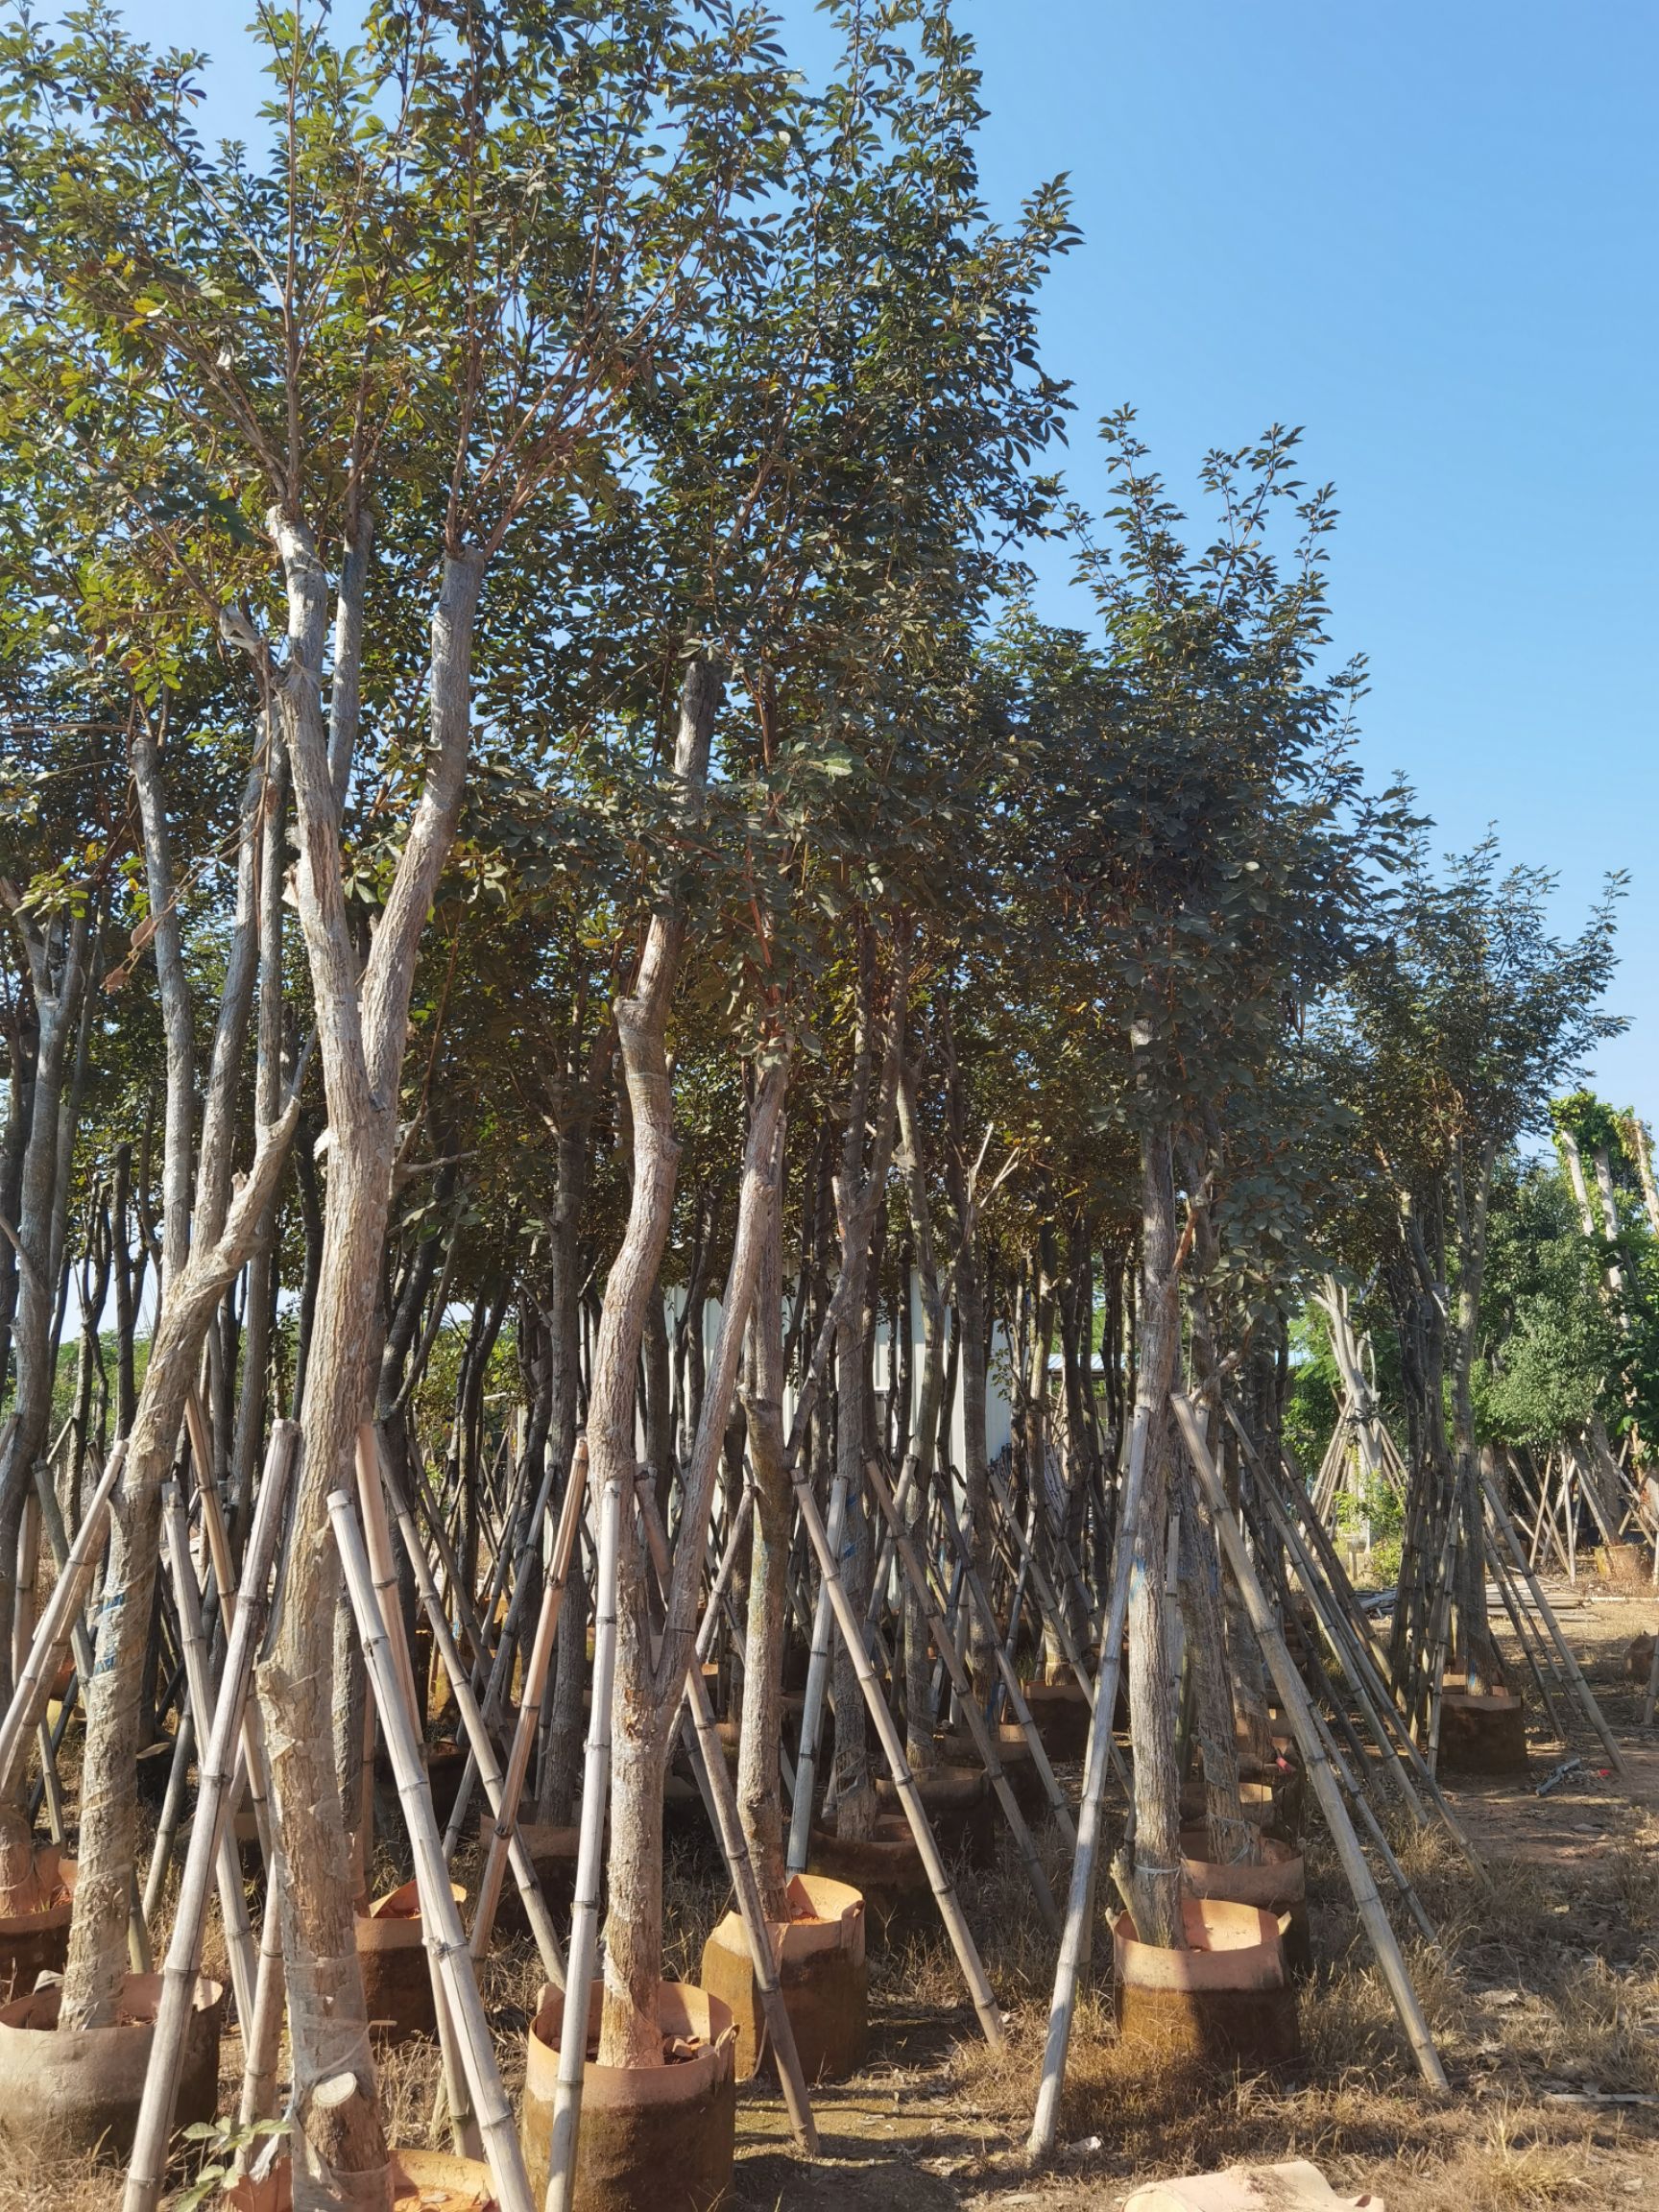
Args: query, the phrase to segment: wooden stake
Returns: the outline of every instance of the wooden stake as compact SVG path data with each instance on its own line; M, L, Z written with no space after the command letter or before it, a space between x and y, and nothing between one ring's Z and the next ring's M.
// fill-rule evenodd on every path
M1369 1938L1424 2080L1435 2090L1444 2093L1449 2085L1397 1941L1343 1803L1341 1791L1326 1755L1317 1719L1256 1574L1245 1541L1212 1460L1201 1425L1189 1399L1173 1391L1169 1398L1198 1479L1209 1500L1219 1535L1300 1750Z
M283 1510L300 1433L297 1424L280 1420L275 1425L249 1539L243 1599L228 1645L220 1693L199 1764L198 1799L166 1961L123 2204L123 2212L155 2212L163 2185L173 2120L199 1969L207 1893L229 1810L238 1742L254 1662L270 1613L269 1584L283 1524Z

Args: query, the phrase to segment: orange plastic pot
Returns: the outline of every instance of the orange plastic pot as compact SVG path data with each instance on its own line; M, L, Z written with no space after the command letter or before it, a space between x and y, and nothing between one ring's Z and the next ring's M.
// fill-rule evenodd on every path
M124 1977L116 2025L70 2032L57 2027L61 1989L56 1984L0 2006L0 2147L40 2157L92 2153L121 2163L131 2154L150 2056L162 1983L158 1973ZM176 2108L176 2127L210 2120L215 2111L224 1991L220 1983L198 1977Z
M660 1991L658 2015L665 2050L684 2054L659 2066L617 2068L596 2062L604 1984L590 1984L574 2197L580 2212L709 2212L729 2191L733 2177L735 2112L735 2031L730 2010L720 2000L693 1984L664 1984ZM520 2137L533 2192L539 2203L545 2189L550 2163L553 2114L565 2008L565 1994L546 1986L528 2035Z
M436 2017L430 1967L417 1884L412 1880L381 1897L356 1917L355 1936L370 2026L390 2044L397 2045L419 2035L436 2034ZM465 1902L467 1890L451 1885L457 1903Z
M788 1885L793 1919L769 1926L782 1994L806 2081L845 2078L862 2064L868 2049L868 1988L864 1900L856 1889L828 1877L797 1874ZM760 2062L765 2025L741 1916L732 1911L711 1932L701 1958L700 1985L726 2005L736 2028L735 2067L739 2081L753 2078Z
M1306 1898L1305 1861L1298 1847L1268 1835L1262 1838L1262 1859L1256 1863L1218 1863L1208 1860L1208 1832L1201 1827L1181 1831L1183 1883L1190 1896L1253 1906L1272 1915L1279 1923L1286 1964L1293 1979L1310 1974L1313 1961Z
M62 1859L57 1846L48 1845L36 1851L34 1864L36 1902L32 1908L0 1915L0 2002L33 1993L40 1975L60 1973L65 1963L72 1910L75 1862Z
M1286 1974L1277 1919L1260 1907L1188 1896L1181 1903L1187 1949L1170 1949L1140 1942L1130 1914L1120 1913L1114 1922L1117 2017L1121 2042L1155 2056L1189 2056L1256 2070L1296 2057L1300 2050L1295 1996Z

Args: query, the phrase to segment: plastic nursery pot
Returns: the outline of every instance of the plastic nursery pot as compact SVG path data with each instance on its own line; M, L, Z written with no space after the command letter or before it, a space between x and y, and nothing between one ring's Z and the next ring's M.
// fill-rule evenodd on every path
M971 1764L942 1765L914 1777L937 1842L947 1861L963 1859L975 1869L996 1866L997 1808L986 1771L976 1761ZM897 1787L885 1775L877 1781L878 1803L884 1814L902 1814Z
M60 1985L53 1984L0 2007L0 2147L40 2157L97 2154L119 2164L131 2156L161 1989L161 1976L128 1974L122 1983L116 2025L82 2031L58 2030ZM175 2127L210 2120L215 2112L224 1992L219 1982L198 1977L177 2103Z
M1479 1695L1446 1690L1441 1702L1438 1768L1441 1772L1497 1776L1526 1775L1529 1769L1523 1701L1518 1695L1500 1692Z
M394 2212L495 2212L497 2200L488 2164L442 2152L395 2149L391 2153ZM281 2156L258 2179L243 2176L223 2189L221 2201L240 2212L292 2212L292 2179L290 2159Z
M1227 2066L1260 2069L1294 2058L1300 2050L1295 1996L1286 1977L1277 1919L1256 1906L1189 1897L1182 1900L1185 1951L1141 1943L1127 1912L1115 1918L1116 2008L1119 2037L1125 2046L1154 2055L1197 2057Z
M890 1944L930 1928L935 1910L926 1872L905 1816L901 1814L878 1815L873 1835L865 1839L843 1838L834 1831L814 1827L809 1836L808 1871L858 1890L866 1905L867 1928Z
M415 2036L436 2034L436 2012L417 1883L410 1881L373 1902L366 1912L359 1909L354 1928L370 2027L389 2044L397 2045ZM457 1903L465 1902L467 1890L451 1885Z
M868 1991L864 1900L856 1889L827 1877L797 1874L788 1885L792 1920L769 1926L783 1996L805 2077L808 2082L850 2076L863 2063L868 2044ZM716 1926L703 1948L699 1985L727 2005L736 2032L735 2066L738 2080L750 2080L759 2068L764 2022L742 1919L732 1911Z
M57 1845L38 1848L34 1857L33 1902L14 1892L12 1902L15 1909L0 1916L0 2002L31 1993L41 1974L60 1973L65 1962L72 1908L75 1862L61 1859Z
M1181 1830L1183 1886L1191 1896L1253 1906L1271 1914L1279 1923L1286 1966L1292 1979L1305 1979L1312 1970L1313 1960L1307 1904L1304 1857L1299 1847L1271 1837L1262 1837L1260 1863L1216 1863L1210 1860L1207 1829L1201 1827Z
M1047 1682L1033 1680L1022 1685L1022 1692L1041 1740L1051 1763L1081 1761L1086 1753L1092 1711L1086 1692L1074 1681Z
M735 2032L730 2010L719 1999L693 1984L662 1984L658 2011L665 2062L657 2066L617 2068L596 2062L603 1984L590 1984L574 2198L583 2212L709 2212L732 2186L735 2112ZM520 2136L534 2197L540 2202L549 2174L553 2113L565 2005L564 1994L547 1986L529 2031Z

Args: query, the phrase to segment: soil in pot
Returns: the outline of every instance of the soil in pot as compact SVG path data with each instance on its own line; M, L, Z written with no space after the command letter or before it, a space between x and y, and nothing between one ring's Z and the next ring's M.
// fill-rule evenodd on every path
M74 1862L61 1859L57 1846L47 1845L36 1851L31 1883L12 1888L7 1911L0 1914L0 2003L32 1993L40 1975L60 1973L65 1962L72 1908Z
M865 1902L868 1931L891 1944L930 1929L936 1915L930 1884L906 1818L902 1815L878 1815L872 1837L861 1839L845 1839L830 1829L812 1828L809 1839L808 1870L858 1890Z
M1120 1913L1113 1923L1117 1981L1115 2003L1120 2041L1154 2057L1200 2057L1214 2063L1257 2070L1293 2059L1301 2052L1295 1996L1286 1971L1277 1919L1258 1907L1187 1896L1182 1905L1186 1951L1140 1943L1130 1915Z
M1299 1847L1270 1836L1262 1837L1261 1862L1226 1863L1210 1861L1208 1830L1198 1827L1181 1831L1184 1887L1194 1898L1221 1900L1259 1908L1278 1919L1286 1970L1294 1981L1308 1977L1313 1964L1310 1931L1307 1906L1304 1857Z
M436 2017L430 1969L417 1883L410 1881L373 1902L366 1912L359 1909L354 1930L371 2030L395 2046L415 2036L436 2034ZM452 1891L458 1903L464 1902L467 1890L452 1884Z
M657 2068L600 2067L596 2057L604 1985L591 1984L574 2199L584 2212L710 2212L732 2187L735 2113L735 2031L730 2011L718 1998L690 1984L663 1984L658 1999L665 2062ZM546 1986L529 2031L520 2136L533 2194L540 2203L550 2166L552 2121L565 2003L564 1994Z
M160 1975L127 1975L124 1981L114 2026L70 2032L57 2030L61 1988L56 1984L0 2006L0 2146L39 2159L93 2153L123 2163L132 2152L161 1988ZM210 2120L215 2112L224 1994L220 1983L198 1978L174 2120L177 2128Z
M1529 1767L1523 1700L1509 1692L1476 1695L1447 1690L1441 1702L1438 1768L1445 1773L1526 1777Z
M856 1889L824 1876L797 1874L788 1885L793 1919L770 1927L784 2001L806 2081L845 2078L863 2064L868 2045L868 1991L864 1901ZM733 1911L716 1926L704 1947L699 1985L726 2004L735 2025L735 2073L740 2081L752 2078L759 2066L764 2036L764 2020L741 1917Z
M938 1845L948 1862L963 1859L974 1868L993 1868L996 1863L997 1808L984 1767L975 1762L960 1765L941 1765L914 1777ZM901 1799L893 1782L883 1775L877 1782L878 1802L884 1814L902 1815Z

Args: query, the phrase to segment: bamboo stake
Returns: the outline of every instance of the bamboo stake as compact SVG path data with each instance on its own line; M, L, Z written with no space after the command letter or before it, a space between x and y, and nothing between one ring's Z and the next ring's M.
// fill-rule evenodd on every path
M998 2052L1007 2045L1004 2026L950 1874L939 1852L897 1729L865 1647L861 1625L846 1587L807 1477L798 1470L792 1479L809 1538L818 1556L824 1587L868 1708L937 1904L988 2044ZM804 1790L798 1799L798 1806L807 1798Z
M1369 1688L1379 1717L1391 1727L1399 1751L1418 1785L1426 1791L1452 1839L1484 1887L1491 1889L1491 1876L1457 1819L1400 1715L1377 1666L1368 1632L1363 1639L1356 1632L1353 1637L1354 1655ZM1347 1583L1327 1532L1310 1513L1303 1516L1304 1527L1327 1572L1334 1592ZM1229 1405L1228 1415L1257 1477L1259 1494L1268 1501L1276 1497L1270 1479L1235 1410Z
M393 1641L374 1599L372 1570L349 1495L336 1489L328 1499L329 1516L412 1844L422 1914L429 1931L427 1941L455 2031L455 2041L500 2212L533 2212L533 2199L460 1916L443 1853L426 1773L414 1734L414 1716L403 1704Z
M163 2184L175 2109L201 1957L203 1928L209 1883L230 1806L235 1759L253 1666L271 1611L269 1583L279 1542L290 1478L300 1433L297 1424L279 1420L274 1428L249 1539L244 1598L228 1643L220 1694L200 1760L197 1806L160 1991L122 2212L155 2212Z
M612 1714L617 1624L617 1582L621 1485L614 1478L606 1482L599 1503L598 1552L595 1578L595 1649L564 2017L556 2080L545 2212L574 2212L576 2167L587 2042L587 2015L598 1955L599 1901L605 1819L610 1788Z
M1526 1564L1514 1527L1490 1474L1482 1467L1479 1472L1486 1499L1496 1524L1503 1535L1511 1556L1526 1582L1534 1606L1556 1647L1586 1716L1607 1752L1622 1780L1628 1786L1631 1778L1627 1765L1584 1677L1533 1571Z
M1119 1509L1112 1588L1085 1767L1085 1778L1066 1918L1051 1998L1042 2073L1027 2149L1033 2160L1051 2155L1057 2135L1060 2100L1077 1988L1091 1947L1095 1856L1097 1852L1129 1592L1135 1527L1144 1477L1150 1428L1150 1407L1138 1404L1133 1413L1128 1458Z
M274 1852L269 1864L252 2022L244 2033L244 2073L238 2111L238 2124L243 2129L276 2113L277 2067L285 2007L285 1982L281 1937L281 1898L285 1861ZM252 2148L238 2154L238 2170L246 2170Z
M199 1591L189 1551L188 1527L181 1494L170 1481L163 1490L163 1536L180 1621L188 1692L200 1743L207 1745L212 1741L215 1699L209 1677ZM246 2038L252 2017L256 1970L253 1941L233 1826L239 1793L233 1788L215 1854L218 1887L239 2026Z
M1200 1483L1208 1497L1220 1539L1287 1716L1369 1938L1424 2080L1437 2092L1447 2091L1446 2077L1391 1926L1343 1803L1340 1787L1327 1758L1315 1714L1259 1580L1241 1530L1230 1505L1191 1403L1180 1392L1171 1392L1170 1401Z
M484 1719L460 1660L431 1569L408 1504L384 1455L380 1454L380 1473L397 1517L400 1535L412 1564L441 1661L449 1674L470 1741L474 1747L494 1823L483 1885L469 1942L474 1960L487 1952L505 1868L510 1863L545 1973L559 1987L564 1985L565 1961L534 1865L517 1831L516 1811L534 1737L564 1583L557 1559L548 1587L552 1617L543 1651L541 1626L505 1779L500 1773ZM579 1505L586 1462L582 1456L569 1480ZM567 1575L569 1549L563 1551L564 1574ZM544 1597L541 1620L546 1623L550 1607Z
M827 1583L821 1582L815 1605L807 1679L802 1715L797 1777L785 1863L791 1874L805 1871L808 1855L813 1798L816 1791L818 1749L824 1704L829 1681L831 1642L831 1603ZM847 1482L838 1473L831 1481L828 1539L830 1553L838 1559L844 1539Z
M82 1605L97 1568L112 1498L127 1454L124 1440L115 1445L34 1634L27 1662L19 1673L0 1729L0 1800L10 1795L15 1786L19 1762L50 1697L51 1684L63 1654L81 1623Z
M819 2138L789 2015L783 1998L777 1960L730 1772L723 1752L701 1664L693 1654L687 1668L683 1698L689 1706L716 1816L716 1825L750 1949L752 1969L779 2071L781 2088L797 2143L809 2157L819 2154ZM649 1475L642 1475L636 1485L656 1575L665 1590L670 1575L669 1551Z
M878 1465L873 1459L867 1462L867 1475L892 1534L893 1545L905 1576L915 1592L929 1631L958 1695L961 1711L1008 1824L1046 1924L1055 1936L1060 1932L1060 1917L1037 1850L973 1692L966 1667L935 1602L910 1535L900 1519L898 1505Z
M959 1557L971 1604L978 1607L1011 1708L1031 1750L1035 1766L1067 1848L1075 1849L1076 1834L1069 1803L1059 1784L1025 1698L1010 1653L1003 1648L991 1600L971 1553L966 1536L947 1491L940 1492L947 1530Z

